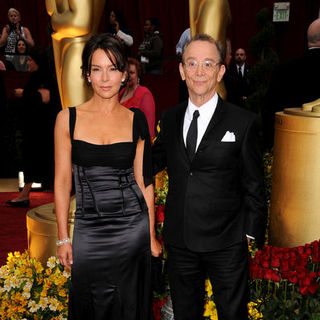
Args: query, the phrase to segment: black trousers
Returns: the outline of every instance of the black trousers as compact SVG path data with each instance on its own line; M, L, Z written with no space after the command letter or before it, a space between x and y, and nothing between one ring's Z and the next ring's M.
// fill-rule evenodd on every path
M219 320L248 320L248 314L247 308L248 298L248 251L247 242L245 241L219 251L209 252L203 253L193 252L185 248L184 249L171 246L168 247L168 266L170 287L175 320L194 320L203 319L204 306L205 278L208 276L211 282Z

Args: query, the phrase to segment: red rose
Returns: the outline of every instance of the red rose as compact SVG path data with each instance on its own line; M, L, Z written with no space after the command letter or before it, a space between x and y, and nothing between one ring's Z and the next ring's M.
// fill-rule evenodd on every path
M320 262L320 252L319 247L313 247L312 250L312 263L314 263L315 264Z
M279 268L280 266L280 259L277 257L272 257L271 262L271 266L274 268Z
M264 278L266 280L272 280L273 272L273 270L272 269L268 269L265 271Z
M315 294L319 287L319 284L316 282L312 282L308 288L308 289L311 294Z
M281 279L279 275L276 271L273 271L271 280L275 282L280 282Z
M270 264L269 257L263 257L263 259L261 263L262 267L267 268L271 267L270 266Z
M301 286L300 285L299 290L302 295L306 295L308 292L308 287L306 286Z
M156 209L156 219L158 223L160 223L164 222L164 205L158 205Z
M303 246L299 246L297 247L297 251L299 254L303 254L305 249Z
M287 260L281 260L281 270L284 271L288 271L289 269L289 261Z
M295 272L288 277L288 281L292 283L293 284L297 284L298 282L298 278Z

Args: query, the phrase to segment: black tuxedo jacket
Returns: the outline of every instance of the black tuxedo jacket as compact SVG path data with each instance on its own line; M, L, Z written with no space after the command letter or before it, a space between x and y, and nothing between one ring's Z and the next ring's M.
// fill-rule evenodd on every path
M244 240L247 234L255 237L259 244L263 243L266 216L261 159L257 120L255 115L228 103L219 98L216 109L194 157L192 162L189 160L183 139L183 127L184 117L187 106L186 102L164 112L160 121L160 131L153 147L153 168L155 173L160 171L167 167L169 178L169 189L166 202L164 230L164 238L167 244L189 249L198 252L206 252L218 250ZM234 133L235 142L221 142L227 131Z

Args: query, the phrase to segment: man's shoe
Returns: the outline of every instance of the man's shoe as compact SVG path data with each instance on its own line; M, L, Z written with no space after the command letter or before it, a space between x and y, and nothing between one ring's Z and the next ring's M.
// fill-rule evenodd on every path
M30 205L30 201L28 200L17 201L7 200L5 203L13 207L28 207Z

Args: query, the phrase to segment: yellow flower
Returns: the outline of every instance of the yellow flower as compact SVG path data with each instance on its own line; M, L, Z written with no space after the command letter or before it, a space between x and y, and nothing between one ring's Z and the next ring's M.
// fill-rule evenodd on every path
M216 310L216 308L215 303L211 300L207 300L205 304L205 309L203 315L205 317L210 317L215 314Z
M31 268L27 268L26 270L26 274L25 272L27 278L31 278L33 274L33 272Z

